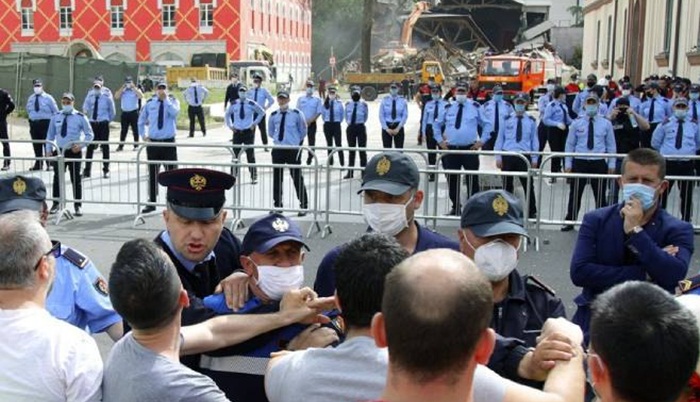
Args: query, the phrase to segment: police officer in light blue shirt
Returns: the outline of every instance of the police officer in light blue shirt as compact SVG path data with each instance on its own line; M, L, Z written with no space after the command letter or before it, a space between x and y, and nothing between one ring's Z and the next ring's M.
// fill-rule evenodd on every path
M589 91L584 104L585 115L580 116L570 126L565 149L566 153L595 154L616 154L616 145L614 131L611 122L606 118L599 115L599 106L600 100L594 91ZM616 158L605 159L598 156L581 156L579 157L565 157L565 171L569 173L614 174L616 165ZM573 221L577 217L580 203L582 196L589 179L581 179L577 178L569 181L570 185L566 221ZM607 189L609 185L605 179L592 178L590 180L597 208L601 208L605 205ZM573 231L573 225L567 224L562 227L562 231Z
M27 111L29 120L30 136L32 140L37 141L32 144L35 157L40 158L44 156L44 144L38 141L45 141L51 117L59 111L56 102L52 96L44 91L43 82L39 79L33 79L33 94L29 96L25 110ZM30 171L41 170L41 160L36 160ZM49 161L46 161L46 169L50 169Z
M566 93L564 88L557 86L553 92L553 100L546 106L542 120L547 129L547 140L549 144L551 152L563 152L565 147L565 142L567 137L568 127L572 122L566 102ZM561 158L553 158L550 165L552 173L558 173L562 171L561 162ZM550 181L555 182L557 178L552 178Z
M122 319L113 309L109 296L106 282L93 263L82 253L59 242L54 242L54 254L56 258L55 277L46 300L46 308L52 316L92 333L107 332L112 339L116 341L123 335ZM38 211L41 224L45 227L47 219L46 189L42 180L34 177L14 176L0 179L0 214L21 210Z
M202 106L209 94L209 91L203 86L195 78L191 78L190 86L185 91L184 96L185 100L188 105L189 131L189 137L194 137L195 123L195 116L199 122L199 123L203 136L206 136L206 128L204 114Z
M74 103L75 99L73 93L64 93L61 100L62 106L62 111L51 118L47 135L47 141L55 141L65 160L65 164L69 172L73 189L75 216L82 216L81 204L82 194L82 181L80 173L82 154L82 149L93 140L94 136L91 126L86 116L74 109ZM53 197L59 198L59 178L59 171L57 162L54 162ZM51 208L50 213L57 213L60 205L55 201ZM57 155L51 144L46 143L46 154L53 152Z
M247 93L247 97L257 103L266 111L274 104L274 99L268 90L262 86L262 78L259 74L253 77L253 87ZM261 140L264 145L268 145L268 136L266 119L264 116L258 125L259 131L260 129ZM265 151L267 151L267 147L265 147Z
M254 145L254 127L258 125L265 115L264 111L260 105L246 97L247 87L240 85L238 92L238 98L230 104L225 114L225 120L227 127L233 131L233 137L232 141L234 145L244 144L249 145ZM246 152L248 163L252 165L256 162L254 148L246 148ZM254 166L250 166L249 169L252 184L257 184L257 170ZM233 149L236 158L238 159L241 150L240 146ZM238 173L233 175L238 177Z
M113 96L110 90L104 86L104 82L102 77L98 75L93 82L93 88L88 93L83 104L83 111L88 118L92 127L96 141L109 141L109 123L114 119L116 112ZM86 158L87 159L83 176L85 178L91 177L91 170L93 154L98 145L94 144L90 144L87 149ZM103 158L103 178L109 178L109 154L110 148L108 144L100 144Z
M139 139L138 126L138 117L141 107L141 103L144 95L139 85L135 84L132 77L127 76L124 83L114 94L115 99L120 100L121 111L121 119L120 144L116 150L118 152L123 150L123 144L126 138L130 126L132 131L134 142L137 143ZM134 144L133 149L137 150L137 145Z
M304 115L297 109L289 107L289 92L280 90L277 95L279 109L273 112L269 118L269 132L274 144L279 145L298 147L302 145L307 129ZM297 216L306 216L308 207L308 197L301 169L292 165L301 165L301 148L283 149L274 146L272 151L272 162L276 165L287 165L300 203L300 210ZM273 167L273 199L275 208L283 208L283 167Z
M406 100L398 95L399 91L399 85L395 82L390 83L390 94L383 98L380 104L379 111L379 117L382 130L382 142L384 148L395 148L402 149L404 145L405 134L404 127L406 123L408 115L408 108Z
M550 78L547 81L546 87L547 89L547 93L541 96L538 100L537 105L539 116L538 132L539 152L543 151L547 143L548 128L545 126L543 121L544 113L548 104L554 100L554 90L556 87L556 80Z
M314 95L314 82L310 80L306 82L305 94L297 99L296 108L302 112L306 120L308 145L313 148L316 144L317 120L321 113L323 105L323 100L319 97ZM310 165L313 160L313 156L310 151L306 160L306 164Z
M666 158L666 171L668 176L694 176L694 164L692 160L683 158L684 157L694 156L700 147L700 131L697 123L692 121L692 117L688 113L688 101L684 98L676 98L673 103L673 116L658 125L654 131L651 142L651 146L662 154ZM679 181L678 185L680 192L682 220L691 222L692 214L693 190L694 182L690 181ZM674 180L669 180L669 185L662 195L662 208L666 209L668 194L674 185ZM667 158L674 155L678 158Z
M361 90L359 86L353 86L351 89L351 101L346 102L345 107L345 119L347 123L346 135L348 146L352 148L359 147L360 166L364 168L367 163L367 155L365 149L367 145L367 139L366 122L368 118L368 106L366 102L361 99ZM356 151L352 149L349 153L349 167L354 167ZM343 179L349 179L353 178L354 172L350 168Z
M444 113L447 102L442 98L441 87L436 84L430 85L430 99L424 102L423 113L421 123L421 132L425 137L427 150L435 150L439 149L438 142L435 136L435 132L442 133L442 128L440 125L440 118ZM433 152L428 154L428 165L434 167L436 164L437 154ZM435 173L429 173L429 182L435 181Z
M585 107L584 102L588 95L590 90L597 84L597 76L594 74L588 74L586 82L586 88L579 92L574 100L572 107L573 111L576 115L585 115Z
M328 94L321 109L322 113L322 117L324 121L323 130L329 154L333 151L334 147L342 147L342 134L341 123L344 118L344 110L343 103L337 97L337 89L335 85L328 86ZM344 167L344 154L342 150L337 152L340 161L340 165ZM330 166L334 164L334 159L332 154L329 159Z
M501 127L505 118L511 115L514 111L510 103L504 100L504 94L502 88L496 84L493 89L493 95L492 99L483 104L481 108L482 114L482 120L489 123L491 130L490 132L483 132L484 134L482 140L484 144L482 149L487 150L493 150L494 145Z
M658 84L656 81L652 81L647 85L646 90L647 100L642 103L640 107L640 114L648 120L651 126L649 130L642 132L640 141L642 147L651 148L651 137L657 126L673 115L672 104L668 99L660 95L660 89Z

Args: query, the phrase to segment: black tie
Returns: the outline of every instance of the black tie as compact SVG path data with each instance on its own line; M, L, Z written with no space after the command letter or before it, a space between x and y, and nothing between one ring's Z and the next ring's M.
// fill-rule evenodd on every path
M651 98L651 103L649 111L649 123L653 123L654 116L655 112L655 98Z
M254 97L255 102L258 102L258 92L259 88L255 88Z
M239 115L240 119L244 119L245 117L244 106L245 108L245 103L242 99L240 105L240 110Z
M462 121L463 110L464 104L462 103L460 103L458 107L458 110L455 123L455 129L460 129Z
M334 101L331 100L330 103L330 121L331 123L334 122Z
M692 119L697 122L698 118L697 109L697 102L692 102L693 108Z
M196 265L193 270L196 275L200 280L199 282L202 286L206 286L210 281L209 268L209 260Z
M516 136L516 142L521 142L522 138L522 116L517 116Z
M281 114L280 126L279 133L279 140L280 142L283 141L284 137L285 127L286 111L282 111Z
M562 111L563 115L563 119L562 124L566 124L567 118L566 120L567 114L567 113L566 109L564 105L560 103L560 107Z
M679 120L678 123L678 129L677 129L675 145L676 149L681 149L682 145L683 135L684 132L683 127L683 121Z
M594 118L590 118L589 120L588 129L588 141L587 146L589 150L593 150L594 146Z
M157 123L158 129L162 129L164 124L164 104L163 100L159 100L159 108L158 112Z
M495 102L495 114L494 131L497 135L499 131L499 125L500 121L499 114L499 103L497 102Z
M395 123L397 116L396 100L395 97L392 101L392 105L391 118Z
M39 112L40 108L40 95L35 95L35 97L34 108L36 112Z
M67 134L67 123L68 115L65 115L61 126L61 132L60 134L62 138L65 138Z
M439 104L437 100L435 100L434 103L434 111L433 122L436 122L438 118L439 106Z
M97 121L98 110L99 98L101 96L97 95L96 94L95 98L92 116L92 120L95 121Z
M360 102L354 102L354 106L351 118L351 125L355 125L356 123L357 112L358 104Z
M199 103L198 96L197 87L193 87L194 97L195 106Z

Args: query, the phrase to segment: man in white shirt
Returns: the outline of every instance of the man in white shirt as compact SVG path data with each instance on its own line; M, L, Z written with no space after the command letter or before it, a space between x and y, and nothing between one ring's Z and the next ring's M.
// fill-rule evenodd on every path
M101 386L103 367L99 352L95 342L88 334L76 327L52 317L45 309L46 298L55 276L55 259L60 253L60 242L52 242L40 223L38 214L30 211L17 211L0 216L0 253L3 257L0 261L0 360L0 399L17 402L101 401ZM14 191L21 192L26 190L18 186Z

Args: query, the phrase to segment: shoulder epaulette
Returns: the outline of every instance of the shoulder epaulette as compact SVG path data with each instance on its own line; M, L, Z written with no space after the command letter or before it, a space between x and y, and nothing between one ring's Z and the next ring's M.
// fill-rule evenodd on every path
M84 269L87 265L89 261L88 257L87 257L78 251L72 248L67 248L62 252L62 256L67 260L80 269Z
M145 102L148 103L154 100L155 98L156 97L152 97L150 98Z
M291 109L294 113L299 114L301 113L298 109L294 108L292 109Z
M75 114L82 116L85 116L85 114L79 111L75 110Z
M278 112L278 110L276 110L272 112L271 115L272 116L277 114Z
M525 113L525 117L526 116L531 119L531 120L536 121L536 120L532 115Z
M550 287L534 276L532 275L527 275L525 279L526 283L527 284L531 284L545 291L553 296L556 296L556 292Z

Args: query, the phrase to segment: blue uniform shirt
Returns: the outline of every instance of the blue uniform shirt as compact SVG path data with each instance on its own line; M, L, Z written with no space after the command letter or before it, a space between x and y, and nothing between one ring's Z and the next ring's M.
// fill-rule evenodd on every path
M577 153L616 154L616 145L613 128L611 122L605 118L598 115L594 118L594 134L593 149L588 149L588 139L589 117L578 117L569 128L568 134L565 147L565 152L570 153ZM565 169L571 169L573 160L573 157L565 157ZM616 158L608 158L608 165L609 169L614 169L616 165ZM591 160L602 159L599 157L577 157L577 159L586 159Z
M365 124L368 118L368 106L366 102L359 100L358 102L350 101L346 102L345 109L345 119L348 125L350 125L352 121L352 116L355 109L358 109L355 113L355 124Z
M321 114L321 110L323 106L323 101L319 97L312 95L305 95L300 97L297 101L296 108L300 110L303 114L306 120L314 120Z
M700 120L700 100L688 100L688 117L692 119L694 118L694 114L693 112L695 109L695 115L697 116L696 123Z
M246 93L247 98L252 100L259 104L266 111L274 103L274 99L266 88L262 87L249 88L249 89Z
M495 123L495 113L496 101L492 99L486 102L481 108L482 116L482 120L490 125L491 129L487 134L489 134L494 131ZM514 110L510 103L506 102L505 100L501 100L498 104L499 112L499 130L500 132L500 127L503 123L504 119L511 115L514 111ZM487 138L482 141L486 142Z
M299 146L303 141L307 132L306 128L307 128L304 116L298 109L288 108L286 112L279 110L273 111L269 118L268 125L269 135L273 140L274 144L279 145L290 145ZM280 130L280 125L283 113L286 113L284 137L280 142L279 136Z
M394 124L398 123L397 129L401 128L406 124L408 113L408 108L406 100L402 97L398 96L393 97L388 95L382 99L379 109L379 117L382 130L388 130L388 124ZM392 118L392 112L394 100L396 104L396 114L395 118Z
M116 114L116 111L113 96L110 90L103 87L98 97L94 90L89 90L83 104L83 111L90 121L95 121L99 122L104 121L112 121ZM93 118L94 105L96 101L98 102L97 117L96 121Z
M566 104L557 100L553 100L555 101L550 102L545 109L544 114L542 120L545 125L549 127L555 127L559 124L563 124L567 126L572 125L572 120L568 112L568 108Z
M516 114L512 114L505 119L503 125L499 128L499 133L494 146L494 151L527 152L538 152L539 148L539 141L537 133L537 124L534 118L526 114L520 117L522 132L521 140L517 142L517 123L519 118ZM535 153L530 156L533 163L537 162L538 157ZM496 154L496 160L501 162L502 156Z
M123 112L128 112L137 110L139 107L139 98L136 93L132 88L125 88L121 94L120 99L120 105Z
M336 99L337 100L328 100L329 108L326 108L324 104L321 109L323 121L327 123L342 122L344 117L344 108L342 102ZM332 122L330 116L331 106L333 109L334 114Z
M51 315L82 329L88 328L91 333L98 333L104 331L114 324L123 320L113 309L107 290L107 284L105 280L91 261L78 252L62 245L62 254L56 261L54 282L46 300L46 308Z
M627 98L629 102L630 106L636 113L640 113L641 105L642 103L640 99L635 96L631 95L627 97ZM618 100L620 99L619 97L612 100L609 107L609 110L611 110L617 106Z
M180 105L178 100L170 94L166 99L162 101L163 105L163 124L162 128L158 128L158 117L161 101L155 96L148 100L144 106L139 116L138 125L139 133L142 139L147 135L151 139L160 140L165 139L174 138L176 133L176 124L177 116L180 110ZM148 125L149 129L146 135L145 125Z
M585 114L584 106L585 104L584 100L585 100L588 95L590 91L590 89L585 87L582 91L577 94L572 105L572 109L576 114L581 115Z
M432 125L433 133L441 132L440 118L444 113L447 102L439 98L439 99L426 102L423 113L423 118L421 124L421 132L425 135L428 125Z
M683 137L680 150L676 148L676 138L679 124L679 120L674 116L667 121L657 126L653 133L651 141L652 148L658 150L663 156L678 155L695 155L697 150L700 149L700 131L697 124L691 121L690 116L687 117L683 123Z
M63 112L55 114L51 119L47 133L47 141L55 141L61 150L71 146L75 142L81 142L88 143L92 141L95 136L86 116L74 109L69 115ZM62 135L62 129L64 120L66 120L66 134L64 138ZM47 152L55 151L50 144L46 144L46 148ZM82 144L83 149L86 144Z
M29 120L45 120L50 119L53 115L59 111L55 100L50 94L43 92L40 94L34 94L29 97L26 107L28 114ZM35 106L37 96L39 99L39 111L36 111Z
M187 259L181 254L177 250L174 246L167 230L162 232L159 236L163 242L170 250L174 256L183 267L189 272L193 272L195 267L199 264L203 262L209 261L210 259L215 258L215 255L213 249L205 259L199 262L194 262Z
M226 111L225 116L225 120L227 127L232 130L246 130L258 125L265 116L265 112L260 105L251 100L247 99L244 101L239 98L231 104ZM242 119L240 116L242 107L244 115Z
M206 88L201 85L197 84L198 85L192 86L192 85L187 88L184 94L185 101L191 106L201 106L204 102L204 100L209 96L209 92ZM197 97L195 101L195 92Z
M455 102L445 105L445 110L441 118L439 116L439 125L443 130L442 134L438 131L434 132L434 138L439 143L443 141L442 137L445 137L448 145L457 146L464 146L474 144L479 139L478 130L478 126L483 126L482 118L480 110L480 106L477 102L470 100L466 100L463 104L462 118L460 127L456 129L456 121L458 116L460 103Z
M545 110L548 104L552 101L553 101L552 96L550 93L546 93L548 94L543 95L539 98L537 103L538 107L538 110L540 114L540 121L542 120Z
M651 123L658 123L662 122L673 115L671 102L666 98L658 95L652 99L649 99L648 99L641 104L640 109L640 114L644 117ZM653 99L654 103L654 116L649 116L651 109L651 104Z

